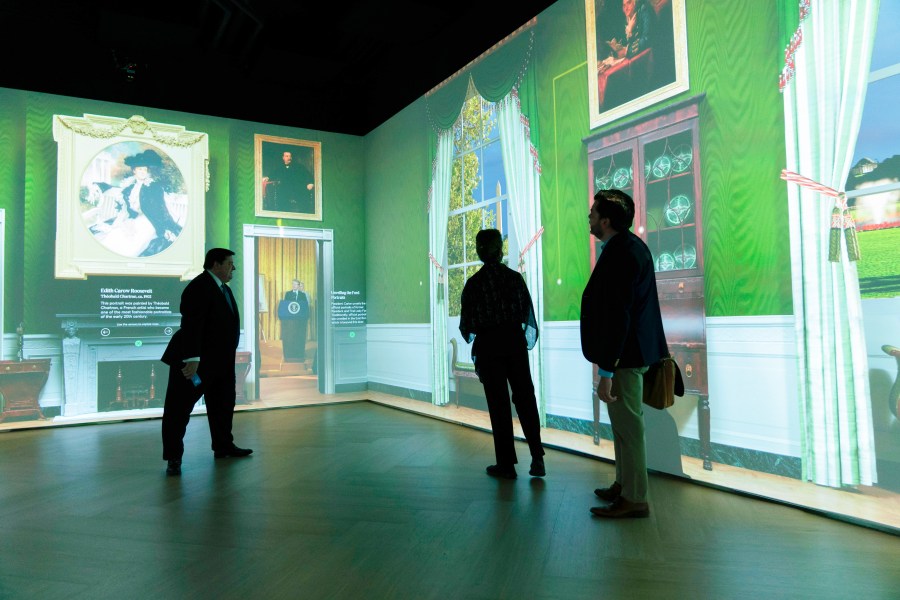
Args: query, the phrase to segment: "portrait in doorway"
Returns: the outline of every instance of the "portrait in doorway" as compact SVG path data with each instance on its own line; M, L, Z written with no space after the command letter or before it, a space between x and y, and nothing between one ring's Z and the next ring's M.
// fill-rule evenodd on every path
M647 107L688 88L687 53L684 0L586 0L588 82L590 103L590 127L594 128Z
M317 329L318 257L318 248L316 240L269 237L259 237L257 241L257 267L259 275L259 335L260 377L316 377L318 341Z
M284 362L305 362L305 350L310 312L309 307L309 299L305 290L305 284L295 277L292 281L291 289L284 293L284 297L279 304L279 317L281 321L282 335L282 345Z
M256 215L307 220L322 220L321 185L321 143L287 138L255 135L256 200Z

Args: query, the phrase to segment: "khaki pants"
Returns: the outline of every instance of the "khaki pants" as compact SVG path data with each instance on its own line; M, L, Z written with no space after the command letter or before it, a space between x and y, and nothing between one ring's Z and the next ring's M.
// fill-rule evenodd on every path
M649 367L616 369L612 381L612 395L619 399L615 402L607 404L613 435L615 458L616 480L622 487L621 495L629 502L647 503L648 483L645 438L645 428L642 405L643 385L643 375Z

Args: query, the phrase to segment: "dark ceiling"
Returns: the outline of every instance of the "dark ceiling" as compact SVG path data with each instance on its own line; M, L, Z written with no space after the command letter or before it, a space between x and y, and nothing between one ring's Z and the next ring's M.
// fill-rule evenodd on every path
M310 2L279 0L158 0L151 2L84 0L3 0L0 4L0 86L334 132L365 135L553 3L549 0L518 0L506 2L407 0Z

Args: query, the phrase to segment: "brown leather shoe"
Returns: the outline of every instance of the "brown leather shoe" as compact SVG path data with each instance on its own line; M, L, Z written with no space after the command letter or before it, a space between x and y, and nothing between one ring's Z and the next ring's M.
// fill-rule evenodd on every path
M644 518L649 517L650 512L648 503L636 503L630 502L620 496L607 507L591 507L590 512L595 516L607 518Z
M613 502L621 495L622 487L618 482L614 482L609 488L599 488L594 490L595 495L602 500L609 502Z

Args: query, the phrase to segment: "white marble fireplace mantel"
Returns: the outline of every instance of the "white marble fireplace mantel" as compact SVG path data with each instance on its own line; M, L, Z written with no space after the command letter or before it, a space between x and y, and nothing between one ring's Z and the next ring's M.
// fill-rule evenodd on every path
M110 361L136 361L159 360L172 334L180 327L180 313L153 315L136 326L117 326L95 314L56 314L65 333L62 343L64 378L64 398L61 415L67 417L98 412L98 363Z

